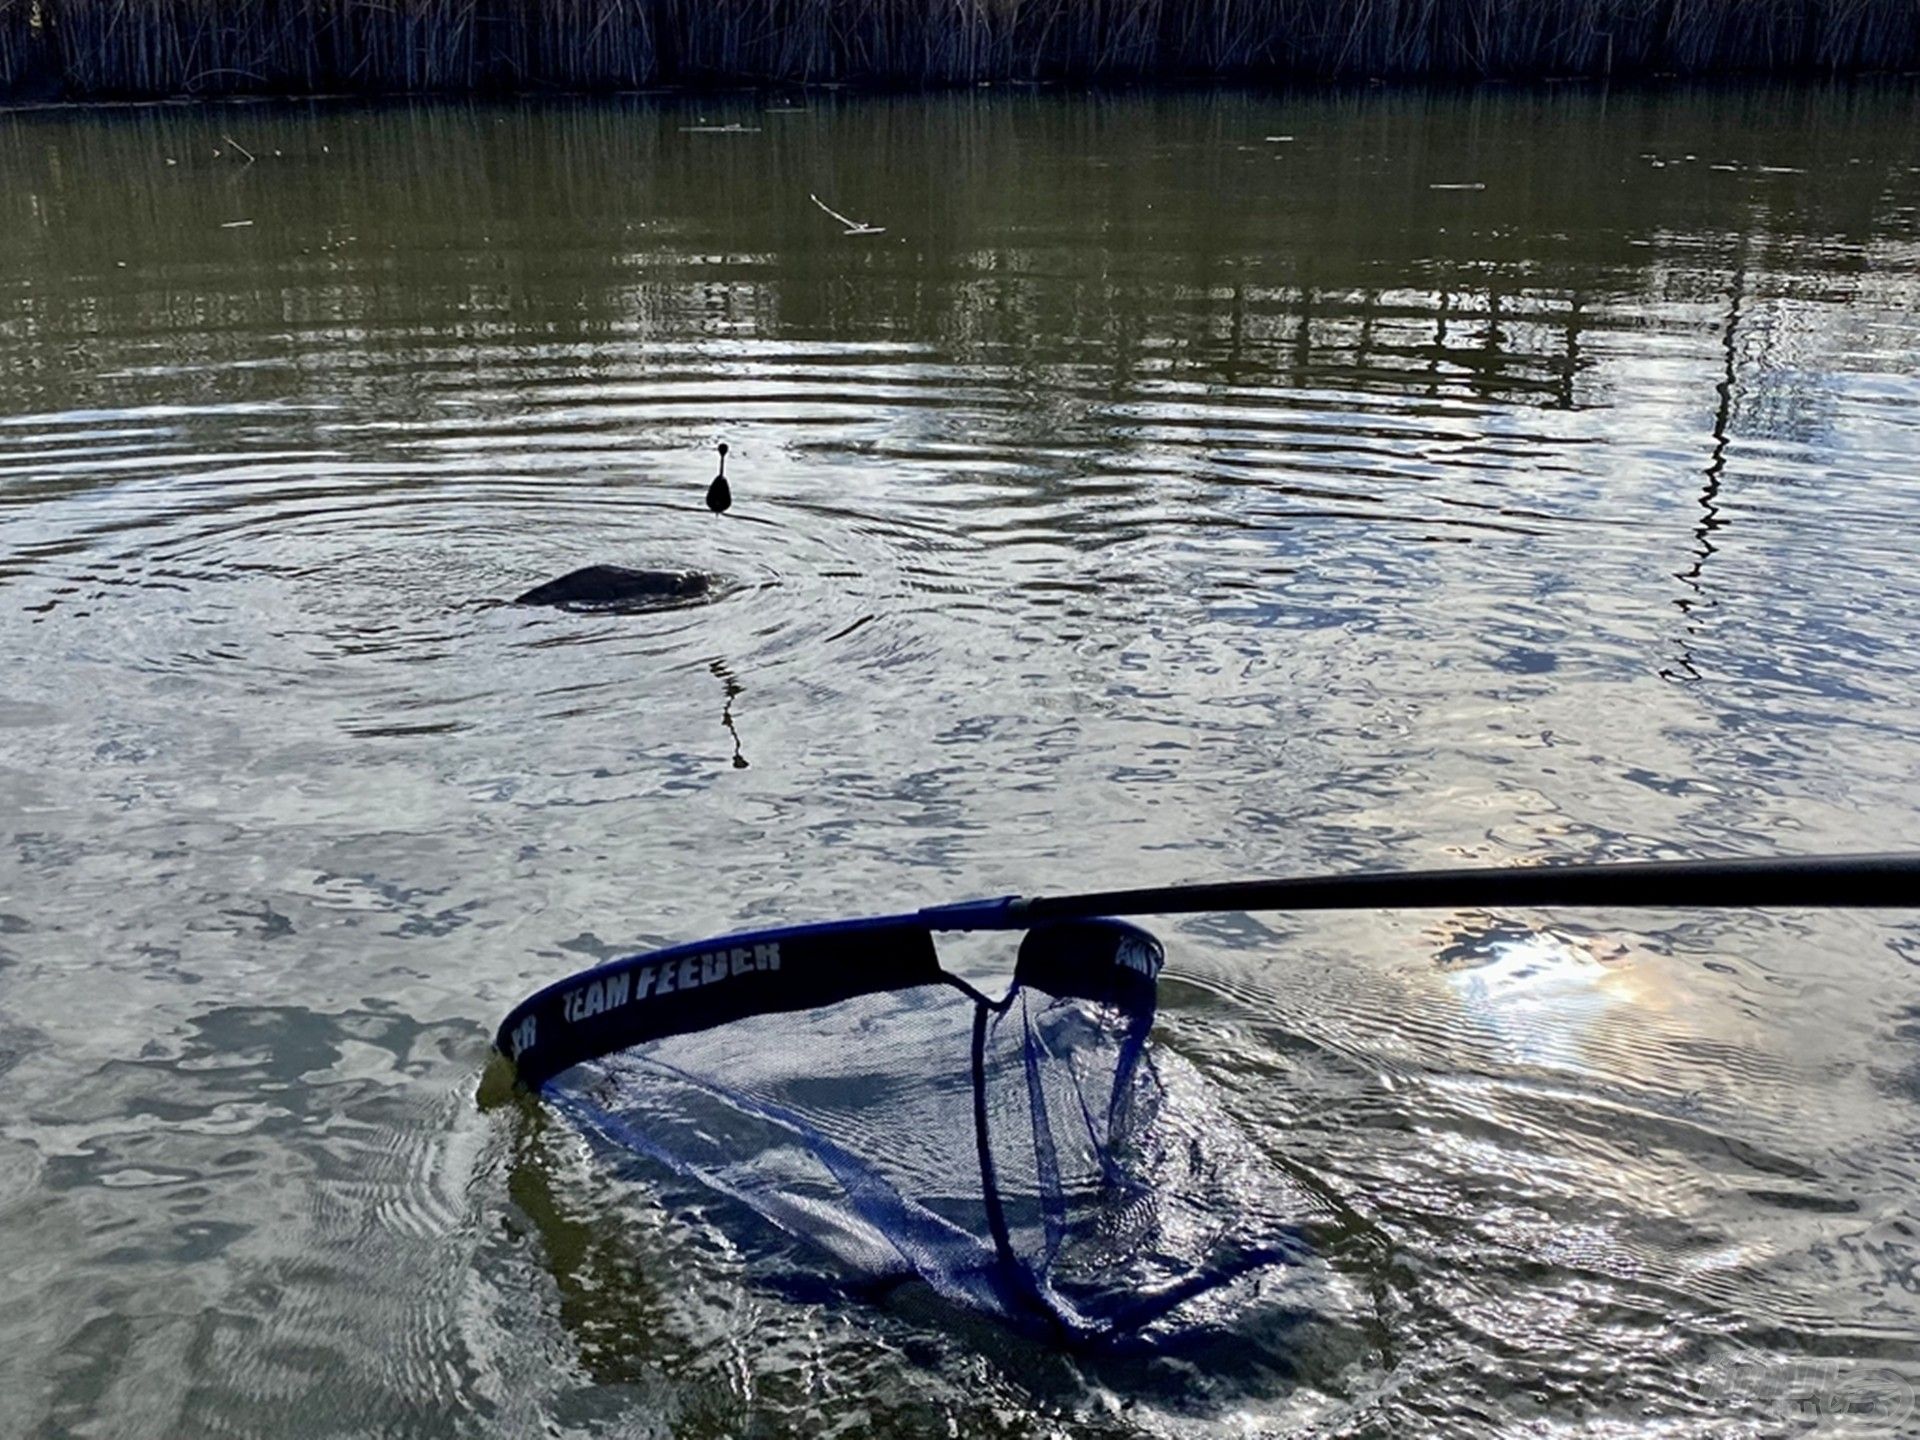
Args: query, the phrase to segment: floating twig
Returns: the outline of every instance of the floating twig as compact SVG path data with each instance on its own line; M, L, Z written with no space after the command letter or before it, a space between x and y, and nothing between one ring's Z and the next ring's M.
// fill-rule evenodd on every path
M256 158L252 153L229 135L223 132L221 138L234 149L244 156L249 165L255 163Z
M810 192L809 198L820 209L845 227L844 233L850 235L878 234L885 233L885 227L874 226L865 222L853 220L834 210L819 198L817 194Z

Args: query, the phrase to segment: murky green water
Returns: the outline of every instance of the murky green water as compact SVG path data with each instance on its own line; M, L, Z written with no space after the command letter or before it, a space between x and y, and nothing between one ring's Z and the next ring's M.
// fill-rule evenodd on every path
M1900 1434L1920 1409L1920 935L1904 917L1768 914L1230 917L1171 924L1160 1043L1192 1060L1263 1149L1342 1217L1316 1239L1337 1304L1304 1319L1289 1364L1144 1377L896 1312L770 1292L726 1232L587 1160L564 1128L473 1104L491 1027L524 992L598 957L734 928L1000 893L1362 867L1920 846L1920 372L1920 111L1909 88L1103 98L988 92L924 99L0 114L0 1431L9 1435L922 1434ZM725 578L712 603L648 617L586 618L489 603L588 561L701 567ZM699 503L720 439L733 445L734 513ZM848 235L808 197L884 231Z

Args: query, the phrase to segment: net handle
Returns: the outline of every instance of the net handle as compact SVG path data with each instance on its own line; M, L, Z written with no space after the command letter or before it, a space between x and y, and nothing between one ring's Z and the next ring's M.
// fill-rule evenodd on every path
M975 911L986 924L963 924L954 928L996 928L1098 916L1161 915L1221 911L1291 911L1413 908L1479 908L1595 906L1628 908L1825 907L1920 909L1920 854L1886 854L1465 868L1287 878L1121 890L985 902L923 912L937 927L941 916L969 917Z

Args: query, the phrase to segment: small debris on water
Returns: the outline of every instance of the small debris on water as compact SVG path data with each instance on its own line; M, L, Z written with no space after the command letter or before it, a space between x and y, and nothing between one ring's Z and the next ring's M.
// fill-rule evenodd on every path
M875 226L866 222L853 220L833 209L820 199L817 194L810 192L809 197L813 204L845 227L843 233L849 235L884 234L886 227Z
M255 223L250 219L244 219L235 221L223 222L220 227L229 229L250 227Z
M1430 184L1429 188L1433 190L1462 191L1483 191L1487 188L1483 182L1437 182Z

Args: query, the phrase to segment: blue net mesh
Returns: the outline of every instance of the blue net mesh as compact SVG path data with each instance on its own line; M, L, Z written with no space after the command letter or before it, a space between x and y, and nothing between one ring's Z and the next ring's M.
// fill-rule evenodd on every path
M1145 931L1107 920L1051 927L1028 934L1009 994L996 1001L935 970L924 983L647 1039L561 1069L543 1087L585 1130L717 1193L832 1256L850 1279L922 1281L948 1300L1052 1337L1084 1341L1138 1332L1187 1311L1213 1316L1234 1292L1279 1275L1304 1252L1288 1219L1274 1204L1275 1178L1231 1127L1202 1103L1196 1076L1149 1046L1161 949Z

